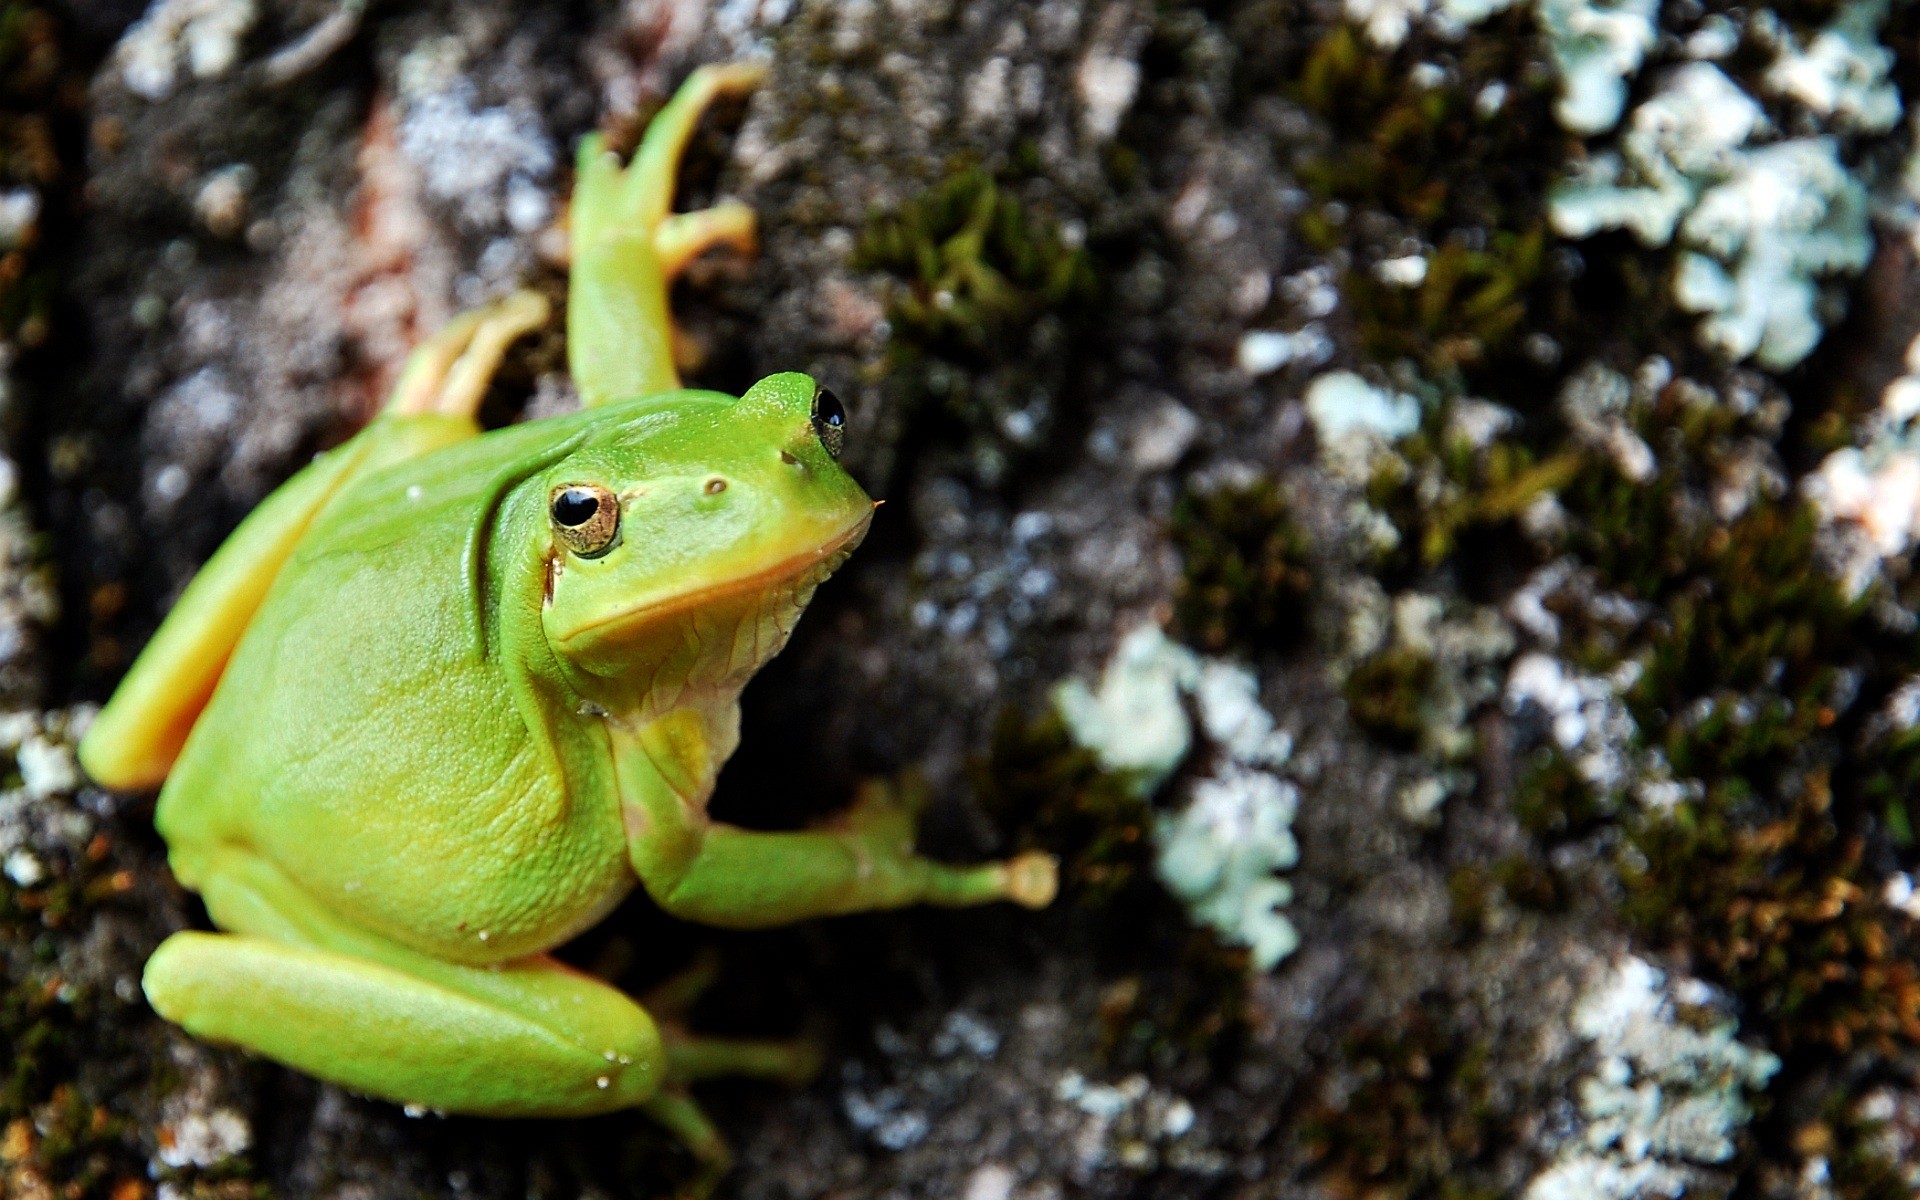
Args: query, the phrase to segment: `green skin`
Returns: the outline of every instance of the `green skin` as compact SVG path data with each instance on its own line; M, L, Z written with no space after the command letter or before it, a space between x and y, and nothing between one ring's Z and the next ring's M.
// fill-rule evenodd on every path
M914 854L912 813L877 788L834 828L792 833L749 832L707 818L716 773L737 744L740 689L781 648L813 591L863 537L875 506L823 445L814 381L798 373L768 377L739 398L678 388L665 288L674 271L709 244L751 242L751 214L735 205L671 215L675 165L699 113L715 95L750 89L759 72L736 65L699 71L655 122L628 168L588 141L573 202L569 353L584 410L483 434L472 414L507 343L545 320L545 302L525 293L456 322L417 351L386 410L363 431L298 474L249 517L196 578L82 743L81 761L102 784L132 789L164 783L155 817L178 879L201 894L218 933L175 933L149 959L143 983L154 1009L200 1038L234 1044L367 1094L454 1113L571 1116L639 1106L665 1122L717 1173L725 1148L684 1090L693 1079L730 1072L803 1079L818 1056L808 1045L700 1039L545 953L600 920L638 884L670 914L740 928L917 903L1049 902L1055 886L1050 857L954 868ZM619 499L619 538L602 554L570 550L551 500L567 486L598 486Z

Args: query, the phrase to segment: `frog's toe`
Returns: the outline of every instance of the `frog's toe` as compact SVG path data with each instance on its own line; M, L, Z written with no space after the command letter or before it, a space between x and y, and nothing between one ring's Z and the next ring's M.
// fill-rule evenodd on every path
M1024 907L1031 909L1045 908L1057 897L1059 884L1058 861L1053 855L1037 851L1031 851L1019 855L1004 864L1007 898Z
M413 351L386 405L386 412L401 414L435 413L453 416L474 416L510 345L521 336L544 327L551 318L551 304L545 296L529 289L520 289L484 307L460 315Z
M670 279L677 277L695 259L709 249L725 246L746 254L757 252L757 223L754 210L739 201L724 201L709 208L665 217L653 234L654 246L664 274Z

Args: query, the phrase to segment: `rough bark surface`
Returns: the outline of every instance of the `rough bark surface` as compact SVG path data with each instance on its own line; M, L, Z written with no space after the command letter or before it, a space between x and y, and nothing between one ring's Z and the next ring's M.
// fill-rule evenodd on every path
M1043 846L1064 856L1067 890L1051 911L906 912L748 935L691 930L633 901L566 954L636 993L715 948L722 978L695 1018L714 1032L824 1031L828 1066L804 1089L728 1083L703 1092L739 1155L725 1191L742 1196L1429 1196L1701 1194L1895 1196L1916 1185L1920 1014L1906 801L1920 774L1898 700L1920 666L1902 547L1859 594L1836 581L1855 529L1800 496L1827 453L1859 441L1916 328L1910 223L1891 196L1912 141L1905 126L1845 142L1878 207L1873 265L1826 280L1826 339L1804 366L1767 372L1697 343L1695 317L1667 296L1675 255L1615 232L1574 243L1549 228L1548 191L1594 148L1555 125L1556 67L1544 35L1520 8L1450 29L1415 5L1404 42L1371 36L1385 4L1068 0L351 4L166 0L155 7L232 23L231 62L141 44L134 5L7 8L58 60L39 77L17 56L13 107L45 125L54 172L8 171L40 196L38 240L11 247L47 285L9 324L11 501L0 528L0 736L17 767L0 798L0 1061L0 1193L36 1199L664 1196L690 1176L689 1159L637 1116L542 1124L417 1117L183 1036L149 1012L136 986L145 953L205 915L168 874L147 798L105 796L74 776L67 746L195 569L252 503L373 411L409 346L462 308L526 283L564 294L562 213L579 135L627 139L693 65L765 54L769 82L701 134L681 203L733 195L759 213L759 255L708 259L675 293L701 384L736 392L772 370L810 371L849 403L848 465L885 504L869 539L748 695L743 747L722 778L716 810L750 825L791 826L838 808L862 778L917 772L932 793L923 844L956 860ZM1267 971L1157 879L1155 826L1237 770L1208 738L1148 800L1074 740L1049 698L1059 680L1096 678L1126 633L1146 625L1258 677L1260 703L1293 746L1273 774L1298 801L1288 917L1300 947ZM1661 1039L1739 1026L1734 1050L1629 1047L1577 1015L1633 962L1658 966L1643 1015ZM487 406L500 423L573 405L558 332L518 347ZM1416 407L1412 427L1346 440L1306 400L1335 371ZM1597 1079L1700 1098L1677 1113L1603 1117L1589 1100ZM1667 71L1720 14L1671 2L1651 54ZM1528 660L1599 687L1558 708L1525 685ZM1913 82L1916 26L1905 8L1886 27L1895 87ZM1622 1174L1546 1191L1583 1146ZM1726 64L1744 83L1766 72L1756 18ZM1782 36L1812 36L1836 5L1781 5ZM1845 127L1768 100L1783 137ZM1297 336L1280 362L1261 361L1263 330Z

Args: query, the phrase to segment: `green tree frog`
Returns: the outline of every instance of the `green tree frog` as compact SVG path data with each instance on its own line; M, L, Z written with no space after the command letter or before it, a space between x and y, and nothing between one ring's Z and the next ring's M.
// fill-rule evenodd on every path
M603 918L638 883L669 914L718 926L749 927L915 904L1050 903L1056 863L1041 853L979 866L950 866L915 854L912 814L878 789L832 827L799 832L751 832L707 817L715 775L737 744L741 688L784 644L817 585L853 552L876 506L837 461L846 417L834 396L800 373L769 376L738 398L679 387L667 283L708 246L753 244L753 212L737 202L677 215L670 208L680 155L705 106L757 83L759 67L737 64L699 69L656 118L627 166L591 137L582 146L572 207L567 351L582 410L483 433L474 414L507 347L548 320L548 303L527 291L460 318L415 350L379 416L264 500L199 572L90 729L79 756L96 781L121 789L161 786L155 817L178 879L201 895L217 932L176 932L149 959L142 982L153 1009L198 1037L236 1045L374 1097L460 1114L570 1116L636 1107L659 1119L717 1173L727 1152L686 1086L711 1074L804 1075L811 1052L802 1044L693 1037L547 952Z

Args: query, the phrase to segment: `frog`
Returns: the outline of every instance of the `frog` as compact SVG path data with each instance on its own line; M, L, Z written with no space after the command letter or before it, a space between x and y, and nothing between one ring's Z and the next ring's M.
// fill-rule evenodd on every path
M378 1100L455 1115L571 1118L635 1108L667 1128L701 1163L705 1189L728 1168L727 1143L689 1089L719 1075L804 1081L821 1058L817 1039L716 1038L694 1034L669 997L649 1006L553 954L640 889L670 917L730 929L915 905L1049 904L1057 891L1056 859L1036 850L984 864L949 864L916 852L917 806L902 789L870 783L837 820L792 831L739 828L708 815L719 769L739 744L741 689L785 644L818 586L856 550L878 507L840 461L850 424L844 404L812 377L787 371L760 380L738 397L681 386L668 285L711 247L754 248L755 212L740 201L672 212L679 165L704 110L759 85L765 66L737 62L697 68L654 118L625 163L597 134L582 139L567 220L570 255L564 337L579 409L483 430L479 407L514 342L551 322L553 305L537 290L517 291L455 319L411 351L382 409L352 437L316 458L258 504L192 578L81 740L78 760L98 784L126 791L159 788L154 817L177 881L200 896L212 928L175 931L147 959L141 984L153 1010L197 1039L234 1046Z

